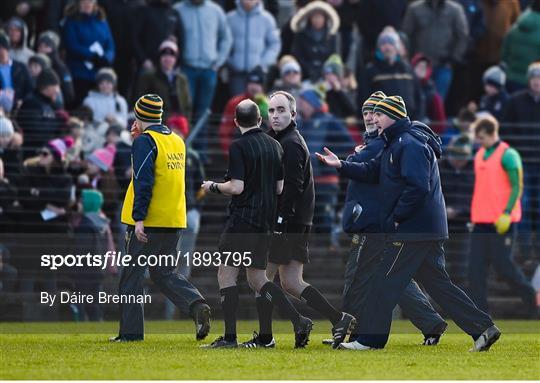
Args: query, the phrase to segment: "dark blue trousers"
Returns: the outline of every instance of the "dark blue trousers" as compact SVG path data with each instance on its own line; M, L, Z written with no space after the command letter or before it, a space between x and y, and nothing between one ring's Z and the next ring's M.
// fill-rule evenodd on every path
M515 227L512 226L505 236L497 234L492 224L475 224L471 241L471 250L469 258L469 293L474 302L484 311L488 311L487 288L487 279L490 264L493 264L495 270L499 276L503 278L522 299L525 304L528 311L533 311L536 307L536 291L512 259L512 251L515 240Z
M387 342L392 320L392 312L412 278L424 286L427 292L442 308L449 317L465 332L475 338L494 323L489 315L479 309L462 290L452 283L445 269L443 241L393 241L389 238L385 243L384 253L374 275L366 301L366 314L358 318L357 333L359 334L358 341L365 345L376 348L383 348Z
M126 253L133 257L130 265L123 268L120 275L119 294L127 294L142 295L144 291L144 277L148 266L137 265L136 258L140 255L158 255L169 254L176 255L176 247L180 234L180 230L146 228L148 243L139 242L135 236L132 228L128 228L126 236ZM200 292L184 277L176 272L176 265L168 264L149 267L150 278L159 287L163 294L173 302L183 314L189 315L192 303L205 301ZM129 339L142 339L144 334L144 319L143 304L133 303L120 304L120 336Z
M371 282L384 253L385 243L385 234L353 234L349 257L346 267L345 278L345 285L343 295L343 311L351 313L358 318L371 315L368 308L367 310L365 304ZM398 304L405 315L423 334L433 334L444 324L444 320L434 309L415 281L410 281L399 300ZM355 339L357 335L353 333L351 340Z

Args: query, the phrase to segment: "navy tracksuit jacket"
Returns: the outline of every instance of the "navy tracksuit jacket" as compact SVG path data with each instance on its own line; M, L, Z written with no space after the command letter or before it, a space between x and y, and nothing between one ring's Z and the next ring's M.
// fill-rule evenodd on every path
M346 268L343 298L343 310L352 313L357 317L370 314L365 309L365 302L371 281L384 250L384 240L378 220L379 198L378 185L350 181L347 190L343 219L344 231L353 234L349 257ZM426 297L415 282L411 281L405 290L398 303L406 316L423 334L436 334L446 327L445 322L433 308ZM376 157L383 149L385 142L376 131L370 134L364 133L364 147L358 152L348 157L346 161L359 162L368 161ZM354 216L353 209L358 203L362 208L362 212L359 217Z

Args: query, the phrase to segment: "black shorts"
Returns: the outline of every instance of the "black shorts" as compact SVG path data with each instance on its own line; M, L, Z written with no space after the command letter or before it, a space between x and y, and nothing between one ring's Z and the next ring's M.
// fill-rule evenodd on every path
M243 266L264 270L266 270L270 246L271 234L268 230L263 230L247 223L235 216L231 216L227 221L219 242L218 250L221 254L222 264L233 266L237 266L232 263L236 257L229 256L229 261L227 262L227 254L234 253L238 253L242 254L245 260L250 259L249 267L243 262Z
M309 264L309 241L311 229L311 225L293 224L287 224L287 233L273 236L270 253L269 261L276 264L283 265L290 264L291 260L295 260L303 264Z

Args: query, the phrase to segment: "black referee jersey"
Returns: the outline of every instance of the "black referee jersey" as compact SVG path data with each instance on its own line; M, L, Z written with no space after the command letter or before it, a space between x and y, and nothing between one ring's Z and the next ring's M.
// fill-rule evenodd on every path
M229 151L229 165L225 180L235 179L244 181L244 191L239 195L233 195L229 208L230 217L237 216L244 222L254 226L264 231L269 231L273 229L276 218L277 199L276 182L283 179L283 167L282 162L283 150L278 142L266 134L259 128L253 128L232 142Z

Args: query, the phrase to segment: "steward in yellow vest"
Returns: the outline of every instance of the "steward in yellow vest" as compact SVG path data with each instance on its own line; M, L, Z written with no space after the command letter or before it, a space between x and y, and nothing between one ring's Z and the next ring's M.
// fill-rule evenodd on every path
M176 272L177 265L168 258L172 255L177 260L177 250L182 228L186 228L185 171L186 148L183 140L160 122L163 111L163 101L158 95L150 94L139 97L134 108L136 119L132 131L137 134L132 147L132 162L133 174L124 201L120 220L127 225L125 254L131 255L131 262L121 270L119 288L121 317L119 335L110 340L116 342L144 340L144 325L143 302L151 303L145 294L143 284L145 273L148 267L151 279L160 289L179 309L183 313L192 317L196 326L196 340L205 339L210 329L210 308L196 287ZM157 265L149 267L145 262L150 254L160 257Z
M157 124L148 126L141 135L133 143L132 163L133 171L132 178L125 196L121 219L124 224L133 225L138 221L143 221L145 227L179 228L186 228L185 170L186 149L183 140L164 125Z

